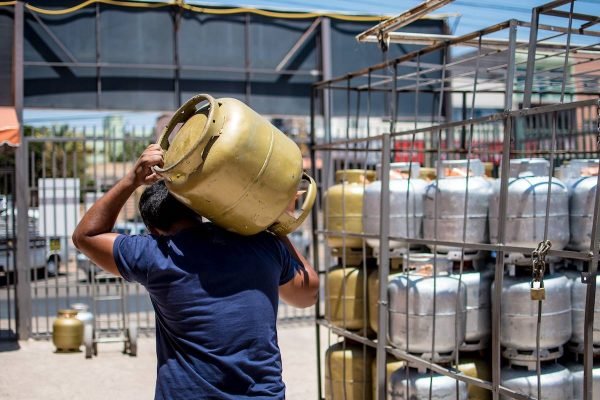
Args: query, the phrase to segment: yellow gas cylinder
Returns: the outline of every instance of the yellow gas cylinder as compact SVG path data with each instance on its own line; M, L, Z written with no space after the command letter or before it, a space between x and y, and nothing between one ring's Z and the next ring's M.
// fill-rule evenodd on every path
M483 164L484 166L485 176L489 178L491 178L493 177L493 173L494 165L492 162L484 162Z
M378 332L378 310L379 288L379 272L377 269L370 272L368 276L368 286L367 290L368 300L369 326L374 332ZM391 270L388 279L390 280L397 276L401 274L401 272Z
M327 275L326 286L325 316L332 324L351 330L360 330L365 328L367 315L365 300L366 290L366 280L365 269L361 266L351 266L341 267L337 266L330 269Z
M425 167L421 167L419 171L419 178L427 181L431 181L436 179L436 169L434 168Z
M374 350L368 347L346 341L337 343L333 345L326 351L325 380L325 398L329 400L336 400L340 399L349 400L370 400L372 392L372 382L369 367L372 363L374 356Z
M316 197L316 185L313 179L302 171L302 154L296 144L264 118L240 101L232 98L215 99L207 94L200 94L190 99L179 108L165 128L158 142L165 151L163 168L155 167L155 171L163 177L170 192L186 205L218 225L243 235L252 235L267 229L279 235L284 235L296 229L308 215ZM296 195L299 183L303 178L310 183L300 215L296 217L285 211ZM176 127L181 128L174 134Z
M394 357L388 355L386 362L386 398L388 398L391 392L390 387L391 379L391 375L397 370L404 367L407 362L398 360ZM373 394L373 399L376 399L377 382L376 369L376 360L374 359L372 363L372 370Z
M83 322L77 319L77 310L71 309L63 309L58 311L57 317L53 324L52 339L57 351L77 351L81 345L83 340L83 336L84 326Z
M375 171L369 170L340 170L336 172L336 185L331 186L327 191L325 201L326 229L330 231L342 231L352 233L363 233L362 221L363 201L365 185L374 180L376 176ZM329 247L336 248L362 248L362 239L354 237L345 237L333 235L329 235L327 241Z
M491 371L489 365L489 363L482 359L467 357L463 358L461 357L458 369L466 375L472 377L488 381L491 381ZM468 389L468 400L487 400L492 398L490 391L468 383L467 387Z

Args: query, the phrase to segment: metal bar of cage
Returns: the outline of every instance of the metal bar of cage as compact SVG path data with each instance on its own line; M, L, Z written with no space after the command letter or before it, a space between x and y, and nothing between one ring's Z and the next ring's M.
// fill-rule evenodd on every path
M332 333L361 343L365 346L377 348L376 375L377 399L385 398L382 393L386 388L386 358L381 356L383 347L386 353L430 370L430 377L435 372L491 391L494 399L504 396L512 398L530 398L502 385L500 369L502 354L499 332L501 310L499 301L502 297L502 286L505 264L504 255L510 253L531 253L532 247L506 243L509 167L512 156L549 156L551 169L557 157L597 156L597 152L588 147L559 147L556 140L570 140L578 135L590 135L588 126L580 131L557 127L561 112L576 114L598 109L598 98L594 98L563 103L566 92L572 98L578 94L571 88L577 88L577 83L567 82L567 68L596 60L568 62L572 53L571 35L578 32L570 27L573 19L581 18L581 14L575 14L572 6L569 13L559 15L570 19L568 28L558 27L557 32L567 36L566 51L537 57L537 60L564 55L562 70L558 66L542 71L534 69L536 58L535 53L538 29L550 29L549 25L539 24L539 14L550 13L558 6L566 4L571 0L560 0L535 10L531 23L511 21L501 29L509 27L509 47L506 52L508 59L506 65L487 69L501 71L505 77L505 91L494 91L504 95L504 110L479 117L456 121L434 117L425 127L419 125L416 116L413 128L394 127L397 117L393 116L390 122L390 131L359 137L358 132L358 112L356 123L356 137L347 136L343 141L331 134L326 141L313 140L312 152L326 154L338 151L345 151L346 157L352 152L354 160L379 152L382 154L381 181L382 186L380 210L380 233L376 234L346 230L332 230L326 227L313 231L315 241L333 235L346 238L378 239L380 243L379 274L379 340L372 340L362 335L340 327L322 318L318 319L317 324L328 329ZM388 301L383 278L389 275L388 240L400 241L409 244L437 246L454 246L462 249L461 258L466 248L496 252L495 278L496 284L493 295L496 300L492 302L492 359L493 368L491 382L463 376L459 373L427 361L392 346L386 346L382 321ZM469 243L463 235L462 240L443 240L395 236L390 234L389 220L384 218L390 207L387 188L389 181L390 158L385 156L390 146L385 143L413 137L413 149L416 136L430 139L438 136L437 142L433 141L431 146L418 150L423 154L430 154L429 163L436 157L439 164L443 156L448 157L454 154L460 157L489 152L499 153L501 174L499 207L500 215L496 242L486 243ZM443 46L431 46L411 54L332 79L314 84L314 94L326 87L330 96L332 89L344 91L350 96L349 91L393 94L388 100L395 111L396 93L437 93L442 102L441 94L445 91L453 92L454 87L445 85L457 76L434 80L440 87L432 90L423 87L427 80L419 71L397 74L398 68L407 67L422 55L440 50ZM596 267L598 260L598 240L593 240L592 250L549 250L548 255L589 262L590 268L584 278L594 280L588 283L585 318L586 338L585 343L586 353L584 357L586 398L591 398L592 338ZM447 148L453 143L452 135L460 128L479 129L490 123L503 126L501 149L496 150L476 149L472 136L457 149ZM516 33L518 27L529 27L531 35L535 37L530 47L524 90L517 87L515 82L524 75L516 71L516 66L523 63L516 60L518 49ZM521 142L527 139L519 136L520 124L536 121L544 127L544 132L538 132L539 147L534 148L523 148ZM537 95L541 92L560 95L561 102L530 108L532 94ZM534 81L534 76L546 78L544 84L559 76L564 77L556 86L560 85L560 90L544 90L540 80ZM392 68L395 72L393 80L380 74L375 82L370 81L374 71ZM548 236L550 193L546 199L544 237ZM600 202L596 196L593 238L597 238L598 213L600 209ZM398 85L399 80L408 76L416 78L418 84L407 87ZM523 109L517 109L513 103L514 95L523 94ZM600 79L588 74L579 73L585 80L593 84ZM536 357L538 387L541 379L539 350ZM368 84L357 87L351 85L351 81L359 82L368 75ZM427 68L433 70L444 70L448 65L444 61L441 68ZM445 42L444 47L461 43L457 41L451 43ZM472 72L475 77L480 70L477 66ZM598 116L588 117L592 120L598 121ZM502 78L495 78L495 82L502 83ZM324 123L331 124L331 115ZM550 132L552 141L545 140ZM587 20L591 22L596 20L591 16ZM473 34L468 40L481 35ZM472 110L476 102L473 96ZM568 77L573 76L573 72L569 71ZM546 129L551 120L551 129ZM373 143L380 146L368 147ZM467 89L460 93L470 93ZM415 105L415 115L419 115ZM541 309L537 315L541 319ZM552 176L548 179L552 185ZM360 99L355 106L359 107Z

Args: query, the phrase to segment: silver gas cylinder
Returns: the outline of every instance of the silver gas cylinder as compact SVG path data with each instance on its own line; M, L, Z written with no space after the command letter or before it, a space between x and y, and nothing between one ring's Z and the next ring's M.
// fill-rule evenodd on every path
M489 202L492 191L490 180L484 177L484 167L480 159L471 159L467 170L467 160L442 161L439 182L433 182L427 186L424 199L424 211L423 230L425 239L436 239L442 241L461 241L463 236L465 205L468 189L467 225L465 241L473 243L488 243L487 221ZM437 245L437 252L446 252L458 249L453 247ZM433 249L434 245L427 245Z
M508 184L508 190L506 224L506 237L505 244L515 246L535 248L544 238L546 207L547 197L551 196L550 202L547 238L551 241L553 250L563 249L569 241L569 212L568 191L566 185L557 178L552 178L551 191L548 190L549 176L549 162L544 159L512 159L510 163L510 176ZM490 204L489 225L490 239L492 243L497 243L499 202L500 194L500 179L494 184L494 192Z
M540 378L541 391L542 393L541 399L548 400L573 400L573 378L569 370L560 364L552 364L542 366ZM502 369L501 374L501 385L520 393L524 394L533 398L537 398L537 375L535 369L531 370L520 367L507 367ZM505 396L501 396L502 400L510 398Z
M94 322L94 318L93 314L89 310L89 306L84 303L75 303L71 305L71 309L77 310L76 318L83 322L85 326L90 326L93 330Z
M378 305L379 293L379 270L375 269L368 275L368 304L369 326L374 332L378 332ZM434 261L433 255L429 253L414 253L410 252L403 255L402 260L402 268L413 273L420 273L431 274ZM451 265L446 259L438 255L435 259L438 272L443 273L449 273ZM388 282L404 273L401 269L390 269L388 277Z
M451 361L455 348L456 343L463 343L465 337L467 292L466 285L444 271L439 271L437 275L433 275L433 259L430 267L413 271L394 277L388 284L389 314L389 338L392 345L411 353L419 354L423 357L439 362ZM435 348L432 350L432 341L435 333ZM434 298L436 307L434 312Z
M501 301L500 344L506 348L502 354L514 364L530 366L536 359L535 351L536 347L536 333L538 310L538 302L531 300L530 292L531 286L531 273L522 267L516 270L522 272L517 276L505 276L503 280ZM542 306L540 334L540 360L551 360L562 356L563 352L562 346L570 339L572 331L571 322L571 281L563 275L555 274L549 274L544 277L545 297Z
M581 282L581 273L573 271L569 271L567 275L572 278L571 292L572 312L572 326L571 349L577 353L583 353L584 349L584 330L585 310L586 296L588 285ZM600 352L600 297L596 291L594 307L593 337L594 353ZM600 284L600 276L597 275L596 280L597 288Z
M389 195L389 235L394 237L422 238L423 204L422 200L427 183L418 177L420 168L419 163L391 163L390 168ZM380 204L382 187L380 177L380 166L377 167L378 180L368 184L365 188L363 203L363 228L365 233L379 235L380 231ZM379 238L367 238L367 244L377 250L379 247ZM406 243L399 241L390 241L389 245L392 249L406 247Z
M417 369L409 367L404 367L395 371L391 377L391 391L387 398L391 400L421 400L430 399L430 384L432 387L435 400L451 399L456 400L467 400L468 396L467 386L465 382L458 381L458 398L457 395L457 381L453 378L435 373L432 376L429 371L421 371Z
M582 364L572 363L567 365L567 367L571 373L573 380L573 400L584 400L584 369ZM592 369L592 379L593 395L592 400L600 400L600 367L594 366Z
M569 206L571 231L569 247L576 250L590 250L596 190L598 179L598 171L600 164L599 159L587 159L583 160L571 160L569 164L563 168L563 175L570 192Z
M491 287L494 274L492 269L486 267L479 271L467 270L463 272L461 279L466 288L466 323L465 340L459 350L466 351L474 351L484 349L488 344L491 332ZM451 276L459 280L459 271L455 270Z

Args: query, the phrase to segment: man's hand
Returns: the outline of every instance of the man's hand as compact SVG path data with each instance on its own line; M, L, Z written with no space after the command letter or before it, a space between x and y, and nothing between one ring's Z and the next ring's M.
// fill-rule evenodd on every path
M151 144L146 148L137 161L133 169L128 173L126 177L134 186L149 185L159 180L160 176L152 169L155 166L163 167L163 151L159 144Z

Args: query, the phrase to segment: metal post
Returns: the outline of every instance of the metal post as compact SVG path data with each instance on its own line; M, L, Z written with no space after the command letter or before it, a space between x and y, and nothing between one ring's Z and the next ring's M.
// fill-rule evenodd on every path
M575 0L571 0L569 15L568 27L568 31L565 55L563 68L563 72L561 88L560 103L564 103L564 96L567 78L567 73L569 57L570 47L572 34L571 30L572 26L574 4Z
M101 97L102 89L102 83L100 62L101 62L101 25L100 3L96 3L95 16L95 44L96 74L96 104L97 108L102 108L102 95Z
M462 115L461 117L464 122L467 118L467 94L465 90L462 94ZM460 140L461 145L460 147L462 151L463 150L467 147L466 142L466 125L463 125L461 129L461 142ZM472 108L471 117L472 118L473 116L473 110ZM475 92L473 92L472 96L474 97L475 96Z
M592 240L591 245L592 258L589 263L587 274L582 277L587 277L587 286L584 319L584 383L583 400L593 400L593 377L592 370L594 361L593 354L593 344L594 320L596 289L596 280L599 257L598 253L600 246L599 242L600 214L600 195L596 192L594 208L594 222L592 226L592 232L591 236ZM596 107L597 139L597 147L600 147L600 100ZM599 174L596 187L600 187L600 174Z
M29 241L28 222L28 201L29 197L28 188L28 162L27 158L28 148L23 133L23 85L24 81L23 60L24 14L24 6L21 1L17 1L14 7L14 37L13 60L13 82L14 104L19 124L21 145L16 149L15 162L15 171L16 179L15 198L17 214L16 219L16 264L15 268L17 280L16 292L17 316L17 332L20 340L27 340L31 334L31 323L32 307L30 287L28 248Z
M510 23L509 33L508 56L507 65L506 88L505 102L504 106L505 112L511 112L513 103L514 80L516 65L515 66L517 26L516 20L511 20Z
M331 114L331 107L330 90L313 88L311 100L311 159L313 175L313 179L318 179L318 172L316 162L316 157L315 144L317 143L315 118L317 114L315 109L316 105L313 101L317 94L317 90L321 90L321 109L323 120L323 128L326 136L330 138L329 125ZM331 79L332 75L331 52L331 42L330 19L323 16L320 26L321 68L321 76L323 80ZM331 184L332 178L332 174L330 166L331 155L331 151L325 151L323 155L320 183L322 190L326 189ZM320 272L320 262L318 249L321 243L317 234L318 224L318 213L314 210L312 214L313 238L313 261L316 268ZM316 341L318 385L318 400L323 398L322 386L320 324L316 323ZM315 315L317 319L321 317L320 298L315 307ZM326 251L325 256L325 268L327 268L329 259Z
M513 84L515 69L516 25L514 20L511 20L510 25L507 75L506 84L505 114L503 146L500 182L500 187L498 233L498 244L504 244L505 240L505 232L509 175L511 140L512 132L512 117L508 114L512 107L512 102ZM503 277L504 273L504 251L502 250L497 252L496 258L494 290L492 294L492 375L493 399L498 400L500 395L498 391L501 379L501 347L499 338L500 334L501 301Z
M251 16L250 13L246 13L244 23L244 53L245 85L245 95L246 103L250 106L251 86L251 75L250 70L251 66L250 45L251 41L250 36L250 20Z
M310 100L310 153L311 167L313 179L317 180L319 183L318 172L316 162L316 153L315 146L316 142L315 123L315 100L317 89L313 87ZM315 305L315 319L316 338L317 372L318 396L318 400L322 399L321 354L320 325L316 320L320 318L321 310L320 303L321 299L319 298ZM318 227L318 212L315 209L311 214L313 253L313 265L318 274L320 272L319 247L319 238L317 233Z
M332 58L331 35L331 20L327 17L323 17L320 25L321 31L321 57L322 79L327 80L332 78ZM331 141L330 124L333 106L332 91L326 87L322 91L322 99L323 125L326 138ZM323 187L328 187L333 184L333 173L332 168L329 168L331 161L331 152L328 151L323 154L323 165L329 166L322 171L328 174L323 174L322 179Z
M532 8L532 14L530 32L527 63L523 99L523 108L529 108L531 105L531 98L533 85L537 40L539 17L539 12L538 8Z
M386 400L386 340L388 329L388 303L387 286L389 271L389 187L391 144L391 137L389 133L385 133L382 138L381 183L380 212L380 247L379 280L378 325L379 339L377 342L376 365L377 388L377 400Z
M181 103L181 97L180 78L181 72L180 68L179 47L179 35L182 13L182 8L177 5L173 13L173 53L175 69L174 84L174 91L175 107L179 107Z

